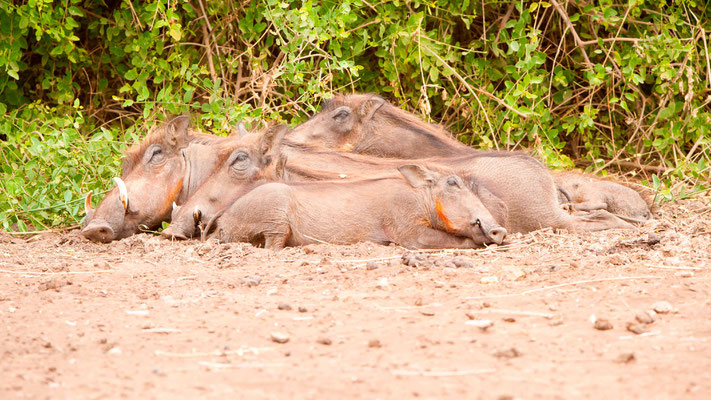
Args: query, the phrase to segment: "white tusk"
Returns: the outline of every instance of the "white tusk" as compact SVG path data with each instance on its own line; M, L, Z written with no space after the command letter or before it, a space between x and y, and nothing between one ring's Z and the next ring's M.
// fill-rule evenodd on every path
M199 221L201 216L201 212L196 204L193 214L193 215L195 222L197 222Z
M93 191L91 191L86 195L85 202L85 214L87 215L91 214L89 213L94 210L92 206L92 195Z
M177 211L178 207L174 201L172 204L172 208L174 212L176 209Z
M126 186L122 179L118 177L114 177L113 180L119 190L119 196L121 203L122 203L125 210L128 210L128 195Z

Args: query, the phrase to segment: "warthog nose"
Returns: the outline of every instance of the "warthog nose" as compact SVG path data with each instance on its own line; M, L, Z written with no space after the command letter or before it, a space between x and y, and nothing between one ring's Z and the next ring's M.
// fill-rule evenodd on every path
M108 224L99 222L93 222L95 223L90 223L82 230L81 234L88 239L92 241L98 242L105 243L111 242L114 238L114 231Z
M184 235L178 232L177 232L169 226L161 232L161 236L168 239L187 240L188 238Z
M489 230L486 234L493 242L497 244L501 244L506 236L507 232L505 228L501 227L497 227Z

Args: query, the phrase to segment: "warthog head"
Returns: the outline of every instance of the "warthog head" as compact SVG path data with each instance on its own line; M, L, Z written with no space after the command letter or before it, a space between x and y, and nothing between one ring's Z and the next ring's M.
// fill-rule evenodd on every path
M470 183L465 183L461 177L452 173L437 171L414 164L406 164L398 168L409 184L414 187L427 191L425 198L427 208L432 215L429 220L433 228L451 233L457 236L468 236L477 243L485 244L492 243L501 244L507 234L507 230L500 225L484 205L478 195L473 192Z
M197 134L189 130L189 116L180 116L155 129L139 144L128 150L124 159L122 178L113 178L116 187L107 194L95 210L91 206L91 192L86 196L85 207L86 215L82 235L91 240L105 243L130 236L138 231L141 227L155 228L163 221L169 220L173 203L180 203L185 199L190 191L195 189L210 168L210 160L216 157L209 157L212 147L204 143L196 143L196 138L203 139L209 135Z
M162 232L163 237L179 239L186 239L196 234L198 228L205 224L219 211L223 209L252 188L267 179L273 179L275 166L272 148L276 148L275 143L280 141L287 128L283 126L270 127L263 133L249 133L245 132L238 137L221 145L218 151L218 163L213 173L190 197L184 205L175 209L171 225Z

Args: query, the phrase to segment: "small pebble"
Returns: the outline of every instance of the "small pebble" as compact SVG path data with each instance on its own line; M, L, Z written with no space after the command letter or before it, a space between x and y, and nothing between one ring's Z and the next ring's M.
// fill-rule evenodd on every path
M452 261L458 269L459 268L473 268L473 267L472 263L460 257L455 257Z
M444 268L456 269L457 268L456 264L452 261L446 261L444 264Z
M631 352L629 353L621 353L617 358L615 361L619 363L624 363L624 364L632 362L636 360L635 354Z
M246 286L251 287L259 285L261 281L261 277L254 275L256 276L248 276L241 279L241 284Z
M598 330L608 330L613 329L613 326L608 320L604 319L596 319L594 323L594 328Z
M516 319L513 317L504 317L501 319L505 322L512 323L516 322Z
M485 331L489 328L495 324L490 320L482 319L471 319L473 320L466 321L465 324L477 327L483 331Z
M684 278L693 277L694 275L695 274L691 271L680 271L676 273L675 272L675 276Z
M384 277L379 279L376 285L377 288L384 289L388 288L389 284L388 279Z
M652 232L651 231L648 235L648 237L645 243L649 245L654 245L659 243L660 241L660 239L656 233Z
M319 338L317 341L317 343L324 345L331 345L332 343L331 339L329 338Z
M627 331L631 332L635 334L641 334L645 332L646 332L646 330L643 325L636 323L632 322L628 322L626 326Z
M665 301L658 301L660 302L656 302L653 306L653 310L657 313L661 314L665 314L669 313L673 311L673 307L672 306L669 302Z
M501 350L499 350L494 353L494 356L498 358L509 359L520 357L523 354L515 348L511 347L512 348Z
M382 346L381 342L377 339L371 339L368 343L368 347L371 348L378 348L382 347Z
M301 314L302 313L308 312L308 309L306 307L300 306L299 305L298 310Z
M366 269L369 270L374 270L379 268L377 264L376 263L371 261L366 264Z
M281 310L289 311L293 309L292 308L289 304L284 303L280 303L278 306L278 309Z
M279 332L274 332L272 333L271 334L271 340L277 343L281 343L282 344L287 343L290 339L290 338L287 334Z
M498 282L499 280L497 276L484 276L486 277L482 277L480 281L483 284L493 284Z
M646 324L650 324L654 322L654 316L649 312L641 312L635 315L635 320L640 323Z
M433 316L436 314L432 311L427 310L424 310L420 311L420 313L425 316Z
M558 326L563 324L563 322L564 322L562 318L556 318L549 321L548 325L552 327Z

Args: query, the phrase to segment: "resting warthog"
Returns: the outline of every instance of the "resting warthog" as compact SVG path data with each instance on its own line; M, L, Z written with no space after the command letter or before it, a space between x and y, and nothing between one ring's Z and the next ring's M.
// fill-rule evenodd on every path
M265 178L274 179L274 164L271 152L274 142L286 131L286 127L278 126L267 129L263 134L243 132L237 137L216 146L217 162L212 174L194 192L183 206L175 210L170 226L163 231L162 235L167 238L186 239L196 234L196 228L202 223L206 223L219 211L225 208L237 198L257 186L265 182Z
M322 242L341 244L369 241L385 244L394 243L410 248L459 248L492 243L502 243L507 231L498 224L479 200L465 185L461 178L448 171L437 171L408 163L398 168L404 178L379 178L345 182L268 183L258 187L234 202L217 220L213 237L223 241L244 241L279 250L285 246L294 246Z
M93 241L106 242L127 237L137 232L141 226L152 228L159 226L161 222L169 220L171 213L171 204L181 204L213 170L217 154L214 144L223 142L226 138L198 133L189 129L189 117L180 116L156 128L140 143L127 150L123 165L122 178L114 178L117 187L110 191L95 210L91 208L91 192L87 196L85 203L86 217L81 234Z
M651 213L648 204L636 190L618 183L597 179L580 174L572 173L554 174L554 179L561 194L561 203L575 210L582 211L598 210L602 209L614 214L621 218L634 222L645 222L651 218Z
M415 116L392 105L379 96L372 94L338 95L323 104L321 111L305 122L295 128L289 135L289 139L295 143L310 144L337 150L383 157L410 159L416 159L426 157L448 157L479 152L454 139L443 127L424 122Z
M386 102L378 95L352 95L348 96L337 96L325 104L321 111L286 135L288 141L305 147L309 143L337 150L343 150L381 157L424 159L453 168L457 174L471 176L483 184L508 206L508 232L526 232L547 227L577 230L597 230L613 228L630 228L634 227L602 209L580 216L570 216L560 208L557 189L547 168L537 160L525 154L475 150L467 147L450 137L439 127L426 123ZM383 163L392 166L393 160L383 159ZM414 162L410 159L398 162Z

